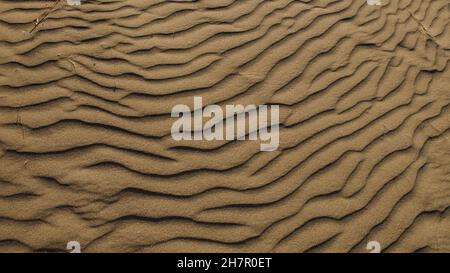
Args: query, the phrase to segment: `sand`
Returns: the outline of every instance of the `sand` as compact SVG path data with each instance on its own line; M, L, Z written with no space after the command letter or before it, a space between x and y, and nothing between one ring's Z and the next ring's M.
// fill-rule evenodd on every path
M370 5L364 0L203 0L193 1L131 0L85 1L79 6L70 6L63 0L36 27L36 20L54 6L54 1L20 0L1 0L0 10L0 252L64 252L69 241L79 241L82 252L368 252L366 245L375 240L384 252L450 252L450 3L446 0L382 0L382 6ZM192 105L193 96L202 96L204 104L280 105L280 147L274 152L260 152L258 141L173 141L170 131L172 125L171 108L178 104Z

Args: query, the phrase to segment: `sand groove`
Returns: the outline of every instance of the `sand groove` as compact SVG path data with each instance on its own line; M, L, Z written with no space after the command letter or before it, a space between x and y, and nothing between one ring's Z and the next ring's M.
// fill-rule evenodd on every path
M0 6L0 251L65 251L66 242L78 240L86 252L250 251L265 252L366 252L367 241L379 241L386 252L450 252L450 2L446 0L383 0L383 6L368 6L365 0L194 0L190 1L134 0L90 0L77 7L62 5L31 33L36 18L53 4L48 1L2 0ZM259 141L176 142L171 138L170 129L174 120L169 113L176 104L193 105L193 96L203 96L203 104L281 104L280 148L274 152L259 152Z

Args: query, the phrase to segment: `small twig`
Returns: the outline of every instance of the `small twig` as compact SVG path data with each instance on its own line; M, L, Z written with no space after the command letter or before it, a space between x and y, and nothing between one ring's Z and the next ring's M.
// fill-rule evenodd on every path
M56 0L55 4L50 8L48 9L44 12L37 18L36 17L36 22L34 26L30 31L31 34L42 22L46 20L51 13L56 10L58 5L62 0Z
M420 32L425 35L429 37L432 41L433 42L437 45L438 48L442 48L442 47L437 40L435 36L433 36L427 28L423 25L421 21L414 16L408 9L407 11L415 22L418 24Z

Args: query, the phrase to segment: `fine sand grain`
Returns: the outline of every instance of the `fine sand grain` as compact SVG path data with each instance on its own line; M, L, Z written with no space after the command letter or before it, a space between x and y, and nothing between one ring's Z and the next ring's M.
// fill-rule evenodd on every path
M450 252L450 2L446 0L381 0L382 5L370 5L364 0L90 0L73 7L63 0L55 8L55 1L21 0L0 0L0 252L33 252L66 251L68 241L79 241L83 252L367 252L366 243L377 240L385 252ZM280 105L280 147L275 152L260 152L260 141L174 141L171 136L171 108L178 104L193 105L193 96L203 96L203 104L276 104Z

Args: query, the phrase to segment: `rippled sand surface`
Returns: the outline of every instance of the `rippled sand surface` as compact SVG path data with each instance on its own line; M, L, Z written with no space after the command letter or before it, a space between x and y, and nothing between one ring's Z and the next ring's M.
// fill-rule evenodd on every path
M62 1L54 7L54 1L2 0L0 4L0 252L33 252L66 251L67 241L79 241L83 252L366 252L368 241L378 241L385 252L450 252L450 2L446 0L382 0L382 6L369 5L365 0L165 0L90 0L72 7ZM280 146L276 152L260 152L258 141L174 141L170 135L172 107L178 104L192 105L194 96L203 96L203 104L280 104ZM31 31L46 12L48 17Z

